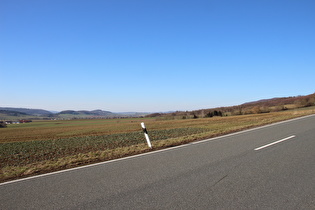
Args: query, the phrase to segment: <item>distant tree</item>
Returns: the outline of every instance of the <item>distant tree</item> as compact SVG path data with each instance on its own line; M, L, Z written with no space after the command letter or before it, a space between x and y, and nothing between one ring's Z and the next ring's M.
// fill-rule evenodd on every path
M261 108L259 106L255 106L251 109L252 113L257 114L261 113Z
M223 115L222 111L221 111L213 110L215 111L211 111L206 114L205 117L209 117L210 118L215 116L219 116L222 117Z
M209 118L213 117L213 113L211 112L209 112L204 116Z
M265 106L261 107L260 108L260 113L268 113L272 110L268 107Z
M297 108L306 107L310 106L309 101L305 98L301 98L297 100L294 102L294 103L296 107Z
M232 115L242 115L243 113L243 107L241 106L234 106L233 108Z
M313 97L309 99L309 102L310 106L314 106L315 104L315 97Z
M0 128L6 128L7 126L5 122L1 121L0 122Z
M283 105L278 105L280 106L276 106L274 109L275 112L288 110L288 108L287 107Z
M224 114L220 111L218 111L218 116L222 117L223 115Z
M197 119L198 117L194 112L193 115L193 119Z

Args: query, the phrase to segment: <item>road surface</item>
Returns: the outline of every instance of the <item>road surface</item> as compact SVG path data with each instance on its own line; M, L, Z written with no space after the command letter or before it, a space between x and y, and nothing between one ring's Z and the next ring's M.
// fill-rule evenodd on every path
M258 128L169 149L103 163L26 179L0 184L0 209L161 209L315 209L315 115L297 119Z

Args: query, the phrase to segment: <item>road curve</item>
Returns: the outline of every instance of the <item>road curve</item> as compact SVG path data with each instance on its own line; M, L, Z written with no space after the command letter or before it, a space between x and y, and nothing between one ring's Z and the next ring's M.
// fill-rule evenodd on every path
M93 165L0 184L0 209L315 209L315 115L275 124L189 144L173 148Z

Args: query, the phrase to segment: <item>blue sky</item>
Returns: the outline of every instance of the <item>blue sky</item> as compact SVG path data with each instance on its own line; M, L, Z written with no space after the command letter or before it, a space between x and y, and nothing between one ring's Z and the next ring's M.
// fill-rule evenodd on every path
M255 100L276 97L304 95L314 93L315 63L315 0L209 0L205 1L149 0L83 0L1 0L0 5L0 78L2 89L0 93L0 106L13 107L39 108L59 111L68 109L79 110L88 110L101 109L115 112L132 111L142 111L149 112L179 110L192 110L222 106L235 105Z

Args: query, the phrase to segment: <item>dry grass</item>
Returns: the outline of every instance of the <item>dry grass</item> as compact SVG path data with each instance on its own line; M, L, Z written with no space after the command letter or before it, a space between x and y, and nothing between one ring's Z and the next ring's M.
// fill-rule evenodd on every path
M148 129L155 150L183 144L246 129L315 113L315 107L301 109L262 114L221 117L193 119L179 120L167 120L161 121L154 118L109 120L88 120L66 121L42 121L19 125L12 125L5 129L1 129L0 136L0 147L4 148L9 145L14 149L10 154L0 148L1 169L0 167L0 181L2 181L69 168L123 157L150 151L147 146L141 132L140 122L144 121ZM39 141L41 145L49 144L48 148L53 148L51 142L61 142L60 145L55 144L55 148L66 147L63 145L68 145L65 153L56 150L48 151L49 155L41 153L44 158L37 158L36 155L42 152L34 149ZM125 136L130 139L115 140L120 136ZM26 143L28 146L21 147L22 149L15 150L18 146ZM112 143L107 143L109 137L112 138ZM80 141L78 148L74 145ZM99 144L104 146L104 142L106 143L104 147L100 147ZM95 147L90 146L95 143ZM21 158L15 160L14 157ZM84 147L85 142L88 146ZM104 141L98 141L103 138ZM12 155L11 159L7 157Z

